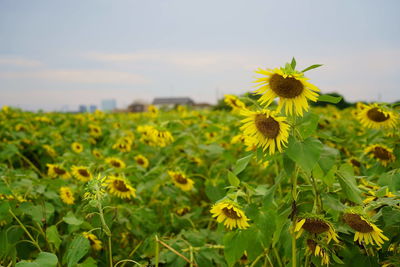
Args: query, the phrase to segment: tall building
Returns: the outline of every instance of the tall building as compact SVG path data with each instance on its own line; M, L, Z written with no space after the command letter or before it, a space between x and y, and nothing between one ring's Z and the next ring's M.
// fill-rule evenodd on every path
M104 111L111 111L115 109L116 109L116 100L114 99L105 99L101 101L101 109Z
M79 105L79 111L80 113L84 113L87 112L87 106L85 105Z
M89 108L89 112L93 113L94 112L97 110L97 106L95 105L90 105Z

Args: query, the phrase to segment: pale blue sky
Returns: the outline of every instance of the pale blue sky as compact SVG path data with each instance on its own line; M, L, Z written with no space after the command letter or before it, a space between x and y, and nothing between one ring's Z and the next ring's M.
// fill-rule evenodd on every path
M116 98L119 108L139 99L150 102L156 96L188 96L199 102L215 102L217 96L229 93L238 94L252 90L255 69L259 67L277 67L295 56L301 68L316 63L325 64L322 68L309 72L307 77L324 92L340 91L348 100L391 101L400 100L398 65L400 61L400 0L373 1L369 0L306 0L302 1L210 0L195 1L187 0L70 0L66 1L42 0L0 0L0 105L11 105L29 109L59 110L65 104L72 109L81 104L100 104L101 99Z

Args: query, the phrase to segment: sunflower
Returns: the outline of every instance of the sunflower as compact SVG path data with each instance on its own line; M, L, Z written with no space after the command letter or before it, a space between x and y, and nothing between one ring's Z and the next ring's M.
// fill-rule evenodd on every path
M43 145L42 147L45 149L47 154L52 157L56 157L57 155L57 153L54 149L54 148L49 145Z
M92 155L99 159L102 158L102 155L100 151L96 149L95 148L92 152Z
M117 196L118 197L124 199L124 198L131 199L131 197L136 197L136 189L135 189L130 185L128 183L126 179L122 177L110 176L107 180L108 188L110 193Z
M142 155L138 155L134 157L134 161L135 160L137 164L146 169L149 165L149 162L147 158Z
M232 95L225 95L224 102L233 109L231 110L235 112L240 112L240 110L245 109L246 109L246 107L244 103L236 96Z
M157 107L153 105L149 105L147 108L147 110L152 117L156 117L157 116L159 111Z
M71 144L71 146L72 150L76 153L81 153L83 150L83 145L77 142L75 142Z
M185 205L186 206L180 207L175 209L175 213L179 216L182 216L186 214L191 211L190 207Z
M367 105L361 104L361 108L357 111L357 118L363 126L367 128L383 129L392 129L396 127L398 120L398 116L393 112L387 109L376 104Z
M83 232L83 236L89 240L90 244L94 250L98 251L102 249L102 242L93 234L87 232Z
M319 244L314 240L310 239L307 239L307 243L306 252L307 255L312 255L320 257L322 265L329 265L330 261L329 255L325 249Z
M74 201L75 199L73 195L72 190L68 187L60 187L59 193L60 195L61 200L66 204L70 205L74 204Z
M356 231L354 238L354 241L359 241L357 242L361 245L364 241L367 246L369 244L374 245L374 242L379 248L384 242L384 240L389 240L384 234L383 236L383 231L374 224L368 221L367 219L360 215L355 213L345 213L343 217L344 221L348 225L354 230Z
M121 169L126 167L126 163L121 160L117 158L113 157L109 157L104 160L110 165L115 168Z
M87 167L81 166L73 166L71 167L73 176L79 180L83 182L87 182L88 181L92 178L92 174L91 173L88 169Z
M274 154L276 149L280 152L282 152L282 146L285 146L287 142L289 134L289 126L286 122L286 118L277 116L275 111L264 110L255 112L247 110L242 110L241 114L247 117L241 121L245 124L241 126L241 129L246 136L253 137L256 139L256 145L263 148L264 151L269 149L269 154Z
M112 148L121 152L130 152L131 150L131 145L132 144L121 141L119 141L113 145Z
M171 177L175 185L184 191L188 191L192 190L194 182L192 179L186 177L186 175L182 172L180 172L168 171L169 176Z
M336 242L338 243L339 242L337 233L335 231L331 223L324 219L324 218L317 216L311 216L313 217L302 218L297 221L295 227L294 231L298 233L296 238L299 238L302 234L304 230L311 234L318 235L325 233L326 233L327 239L327 243L329 243L332 239Z
M365 153L370 154L370 157L375 159L381 163L385 167L390 163L395 161L395 155L393 154L393 150L383 145L379 144L369 146L365 149Z
M315 102L318 98L318 94L316 93L319 89L307 81L308 79L304 77L304 72L289 71L285 69L280 69L276 68L272 70L265 70L260 68L255 72L267 76L265 77L259 78L254 82L258 83L259 88L255 92L258 94L264 94L259 98L260 103L269 106L275 98L279 97L278 108L277 107L278 113L284 106L285 114L290 115L294 113L299 116L303 116L303 111L307 111L309 108L308 99Z
M236 227L240 229L245 229L249 227L248 221L249 221L245 214L236 203L228 200L224 200L220 202L213 205L210 211L213 214L212 217L216 218L218 223L224 222L224 225L231 230Z
M89 127L89 132L90 136L97 138L101 136L102 134L102 130L100 126L92 124L91 124L87 127Z
M61 166L57 164L47 164L48 170L48 176L52 178L60 177L66 179L70 178L70 173L67 171Z

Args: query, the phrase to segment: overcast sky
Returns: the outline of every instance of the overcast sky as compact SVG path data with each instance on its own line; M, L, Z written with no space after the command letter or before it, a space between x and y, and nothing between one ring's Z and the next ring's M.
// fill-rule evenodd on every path
M215 102L216 98L228 93L238 94L253 90L254 70L259 67L272 68L280 66L295 56L300 68L317 63L323 63L323 67L307 73L310 80L324 92L340 92L347 100L390 101L400 100L400 77L399 73L400 51L400 0L323 0L282 1L250 0L74 0L63 1L44 0L0 0L0 105L18 106L27 109L59 110L64 106L74 109L80 104L100 104L101 99L116 98L119 107L123 107L136 100L151 101L154 97L189 96L197 102Z

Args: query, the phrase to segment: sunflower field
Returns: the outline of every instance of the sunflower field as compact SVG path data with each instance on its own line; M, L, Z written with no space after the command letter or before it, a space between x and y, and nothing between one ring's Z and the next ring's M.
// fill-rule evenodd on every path
M100 112L80 114L27 112L5 106L0 113L0 266L34 267L41 266L93 267L98 266L188 266L192 267L223 266L382 266L391 267L400 266L400 150L399 111L396 106L385 103L359 103L355 106L340 110L333 105L342 99L323 94L305 76L306 72L321 65L315 65L300 71L293 60L282 68L257 70L256 91L258 97L225 95L225 101L231 110L197 110L181 106L166 110L151 106L145 113L106 113ZM325 106L309 107L314 102L324 102Z

